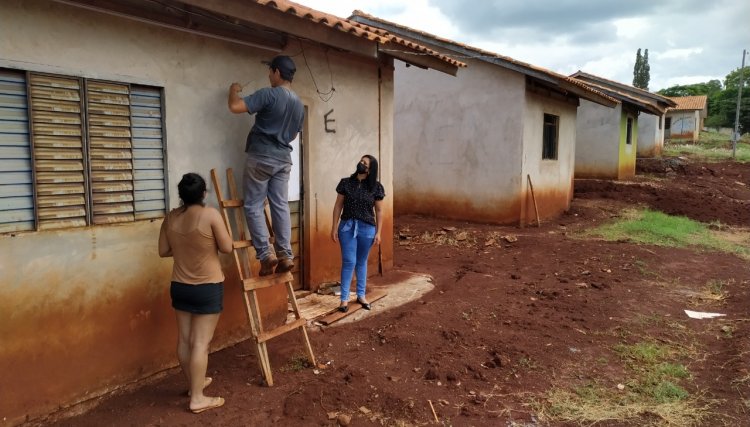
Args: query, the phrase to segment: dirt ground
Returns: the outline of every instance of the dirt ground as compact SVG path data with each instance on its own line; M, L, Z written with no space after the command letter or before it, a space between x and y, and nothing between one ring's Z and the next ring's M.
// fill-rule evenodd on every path
M750 226L750 164L717 163L703 164L674 160L641 163L644 172L631 182L579 181L571 210L557 220L544 222L540 228L502 227L410 216L396 218L396 270L430 274L436 289L409 303L380 313L376 303L370 315L361 321L311 331L311 339L319 362L328 363L327 369L296 369L302 352L294 333L269 342L275 387L260 387L260 373L249 341L210 355L208 372L215 380L206 393L226 397L226 406L197 415L188 412L182 376L177 372L128 393L110 397L86 414L55 423L68 426L196 426L203 425L252 426L336 426L338 415L352 417L349 425L566 426L576 422L549 421L545 404L552 390L571 389L593 383L614 390L627 381L625 368L613 350L617 345L652 340L691 349L681 360L691 374L681 385L704 405L705 415L694 425L750 425L750 314L750 263L733 255L579 238L577 232L616 218L621 209L637 204L703 221L735 226ZM604 421L596 425L658 425L666 422L647 410L626 421ZM683 309L726 313L724 318L705 320L688 319ZM722 299L702 298L710 281L724 283Z

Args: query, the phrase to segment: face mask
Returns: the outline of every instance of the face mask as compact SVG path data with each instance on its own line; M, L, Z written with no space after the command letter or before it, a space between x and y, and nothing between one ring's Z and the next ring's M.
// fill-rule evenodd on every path
M361 162L357 164L356 169L357 174L363 174L367 173L367 166Z

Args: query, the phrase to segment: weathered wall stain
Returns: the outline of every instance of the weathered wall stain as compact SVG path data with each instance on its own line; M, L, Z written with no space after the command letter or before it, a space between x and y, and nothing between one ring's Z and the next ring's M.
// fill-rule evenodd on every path
M459 194L453 195L425 192L399 193L399 197L394 204L394 210L397 214L418 214L443 218L502 224L510 224L519 222L521 206L521 196L505 196L490 200L475 200Z

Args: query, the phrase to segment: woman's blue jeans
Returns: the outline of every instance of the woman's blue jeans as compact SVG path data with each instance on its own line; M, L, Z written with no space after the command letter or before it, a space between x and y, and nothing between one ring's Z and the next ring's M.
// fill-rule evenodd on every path
M357 285L356 293L358 298L364 298L366 289L368 255L373 244L376 231L375 226L359 220L353 219L341 221L338 228L338 236L341 249L342 258L341 279L341 302L348 302L350 295L350 287L353 273L356 272Z

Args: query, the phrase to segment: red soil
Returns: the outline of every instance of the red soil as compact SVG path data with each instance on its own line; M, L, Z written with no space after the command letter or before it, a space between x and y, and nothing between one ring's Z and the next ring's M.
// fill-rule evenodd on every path
M641 176L629 183L587 180L576 183L576 197L570 211L560 218L532 228L501 227L411 216L396 218L396 269L431 274L437 288L417 301L378 313L357 322L310 332L317 359L331 364L321 371L280 369L302 353L296 334L289 334L268 343L276 386L263 388L250 341L210 355L208 373L215 379L207 392L227 398L226 406L196 416L188 412L184 380L177 370L160 380L107 399L84 415L56 422L60 425L81 426L126 425L335 426L328 413L351 415L351 425L435 425L435 415L443 425L501 426L516 425L569 425L541 420L533 402L544 402L545 392L554 387L570 388L595 380L612 388L625 381L623 365L612 349L619 343L651 339L692 345L701 357L684 361L693 377L682 385L691 393L716 402L711 409L716 415L707 425L741 425L748 422L744 397L749 397L750 325L745 322L750 301L750 269L747 261L725 254L571 238L571 233L608 221L622 208L638 204L707 222L716 221L731 225L750 225L750 164L683 164L666 173L658 164L649 170L655 175ZM457 228L447 233L465 233L466 239L450 244L421 244L418 238L398 240L398 236L440 232L447 227ZM722 302L696 298L710 280L722 280L728 297ZM695 320L687 318L682 309L726 312L725 320ZM654 421L647 413L630 426ZM519 239L511 244L499 237L510 233ZM666 323L677 324L683 332L679 336ZM731 325L731 338L719 328Z

